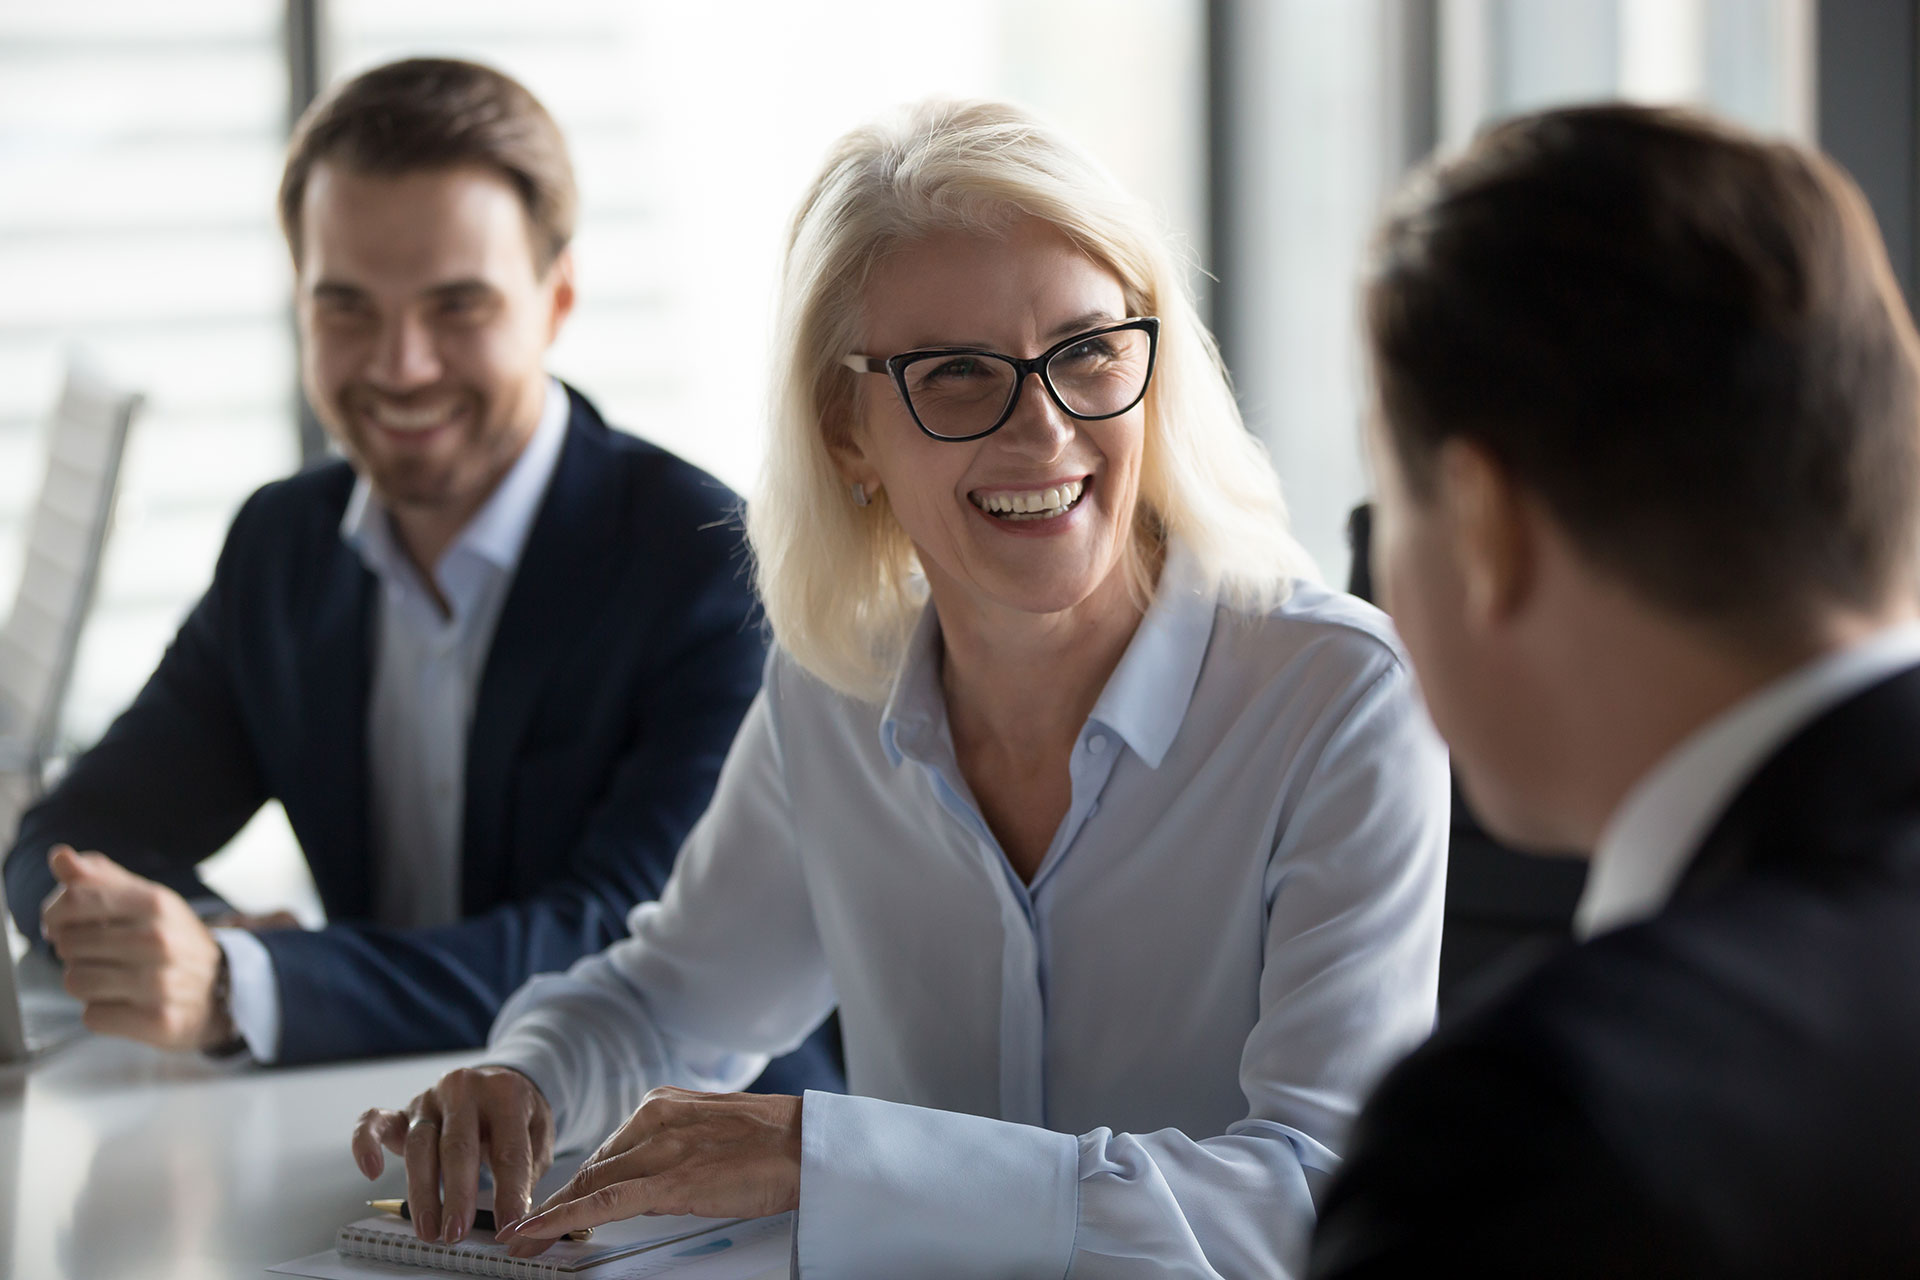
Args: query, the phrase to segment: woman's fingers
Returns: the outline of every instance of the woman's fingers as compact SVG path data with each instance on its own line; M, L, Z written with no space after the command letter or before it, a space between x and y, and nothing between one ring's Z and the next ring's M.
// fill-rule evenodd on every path
M464 1238L470 1228L476 1205L480 1159L479 1120L474 1105L464 1097L443 1108L438 1152L441 1184L444 1195L440 1239L446 1243L455 1243Z
M529 1125L522 1123L517 1125L508 1119L501 1123L491 1123L489 1160L495 1179L494 1211L496 1227L505 1227L526 1217L531 1206L531 1193L538 1174L551 1159L537 1160L537 1146Z
M583 1162L572 1178L538 1207L540 1211L564 1202L578 1200L621 1181L632 1179L671 1165L677 1161L678 1144L668 1142L668 1132L679 1124L697 1123L703 1114L699 1103L686 1100L704 1097L685 1090L664 1088L651 1091L629 1119Z
M377 1178L384 1169L385 1162L382 1148L403 1156L407 1122L406 1114L398 1111L374 1108L363 1113L355 1127L352 1139L352 1149L356 1163L369 1180Z
M676 1090L672 1095L651 1096L622 1130L534 1215L497 1234L516 1245L515 1256L527 1256L568 1231L644 1214L696 1214L713 1217L758 1217L796 1207L799 1193L801 1099L790 1097L746 1095L695 1095Z
M675 1179L673 1173L664 1173L630 1180L616 1181L576 1198L553 1203L514 1228L510 1234L510 1252L517 1256L528 1256L570 1231L662 1211L653 1207L663 1184Z
M439 1172L440 1119L428 1096L422 1095L408 1126L404 1149L407 1179L407 1200L417 1237L427 1241L437 1241L441 1228Z
M461 1078L485 1141L483 1156L495 1176L494 1213L497 1228L526 1217L534 1184L551 1164L552 1113L550 1105L528 1077L507 1067L484 1067L471 1070ZM443 1168L443 1180L451 1175Z
M470 1232L477 1207L479 1172L483 1163L494 1171L496 1220L503 1223L525 1216L533 1184L550 1164L553 1127L550 1105L526 1076L505 1067L482 1067L449 1072L431 1090L416 1097L405 1113L377 1108L362 1113L351 1139L355 1161L366 1178L377 1178L385 1168L383 1149L402 1155L406 1164L407 1197L416 1235L426 1241L456 1242Z
M559 1205L583 1200L622 1184L634 1181L678 1165L684 1155L684 1146L658 1139L599 1161L585 1165L564 1185L549 1197L539 1208L540 1213Z
M591 1154L583 1164L582 1169L604 1162L634 1148L665 1129L697 1116L701 1100L722 1095L702 1095L678 1088L662 1087L650 1091L632 1115Z

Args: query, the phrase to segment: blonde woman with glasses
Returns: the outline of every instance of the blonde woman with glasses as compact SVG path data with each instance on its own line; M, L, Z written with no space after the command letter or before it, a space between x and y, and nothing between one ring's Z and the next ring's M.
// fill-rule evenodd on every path
M499 1017L484 1067L453 1072L403 1111L370 1110L354 1135L362 1170L377 1176L384 1148L404 1155L419 1234L457 1239L473 1222L477 1164L492 1166L503 1237L528 1254L571 1229L649 1212L751 1217L795 1209L799 1272L818 1277L1284 1275L1304 1252L1317 1181L1336 1166L1344 1129L1375 1075L1429 1032L1434 1011L1448 809L1445 757L1417 705L1403 658L1381 614L1309 582L1269 461L1243 429L1216 353L1155 224L1082 152L1011 106L930 103L842 139L794 218L784 282L773 441L748 525L777 649L707 810L660 899L634 911L629 940L519 991ZM839 1008L852 1095L760 1096L731 1093ZM575 1178L529 1217L529 1185L552 1152L604 1140Z

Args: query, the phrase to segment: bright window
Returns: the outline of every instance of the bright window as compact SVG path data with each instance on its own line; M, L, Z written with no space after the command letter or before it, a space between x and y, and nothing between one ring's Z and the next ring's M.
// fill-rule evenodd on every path
M77 349L149 399L130 436L119 515L69 702L69 736L90 742L137 690L206 581L228 520L247 492L297 466L287 271L271 208L284 141L286 85L276 7L249 0L184 0L156 6L127 0L66 0L58 4L0 4L0 318L0 601L11 601L21 520L42 475L41 435L69 351Z
M1812 111L1812 0L1438 0L1432 7L1407 0L1227 0L1238 33L1230 51L1232 131L1226 219L1236 230L1224 270L1227 352L1249 425L1271 448L1287 492L1295 530L1334 585L1347 582L1346 516L1369 492L1359 433L1365 406L1357 289L1369 237L1385 199L1436 138L1443 149L1458 149L1489 119L1572 101L1613 98L1701 104L1767 132L1809 137Z
M790 213L835 137L893 106L933 94L1010 97L1042 112L1093 148L1130 189L1153 202L1190 238L1204 226L1203 28L1201 0L993 0L957 8L868 0L832 3L723 5L580 0L530 7L515 0L465 0L395 5L375 0L341 0L330 8L334 59L342 76L400 56L428 53L473 57L512 73L545 102L569 137L584 203L576 248L582 302L553 354L552 367L596 400L610 420L683 454L745 493L754 481L762 447L766 360L780 253Z

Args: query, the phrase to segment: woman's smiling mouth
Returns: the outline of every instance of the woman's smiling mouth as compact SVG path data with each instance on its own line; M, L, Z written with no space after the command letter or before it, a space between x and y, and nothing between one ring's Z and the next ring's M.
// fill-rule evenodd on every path
M1079 504L1092 480L1090 476L1034 489L1016 489L976 490L968 495L973 505L992 518L1014 522L1036 521L1057 518L1067 513Z

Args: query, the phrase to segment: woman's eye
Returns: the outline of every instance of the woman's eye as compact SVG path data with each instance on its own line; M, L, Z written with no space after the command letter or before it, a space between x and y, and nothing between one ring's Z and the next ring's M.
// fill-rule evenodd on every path
M981 370L981 361L971 357L962 357L940 362L926 374L926 381L956 381L965 380L978 375Z
M1086 366L1095 365L1113 359L1115 354L1110 344L1103 338L1091 338L1066 349L1056 358L1071 365Z

